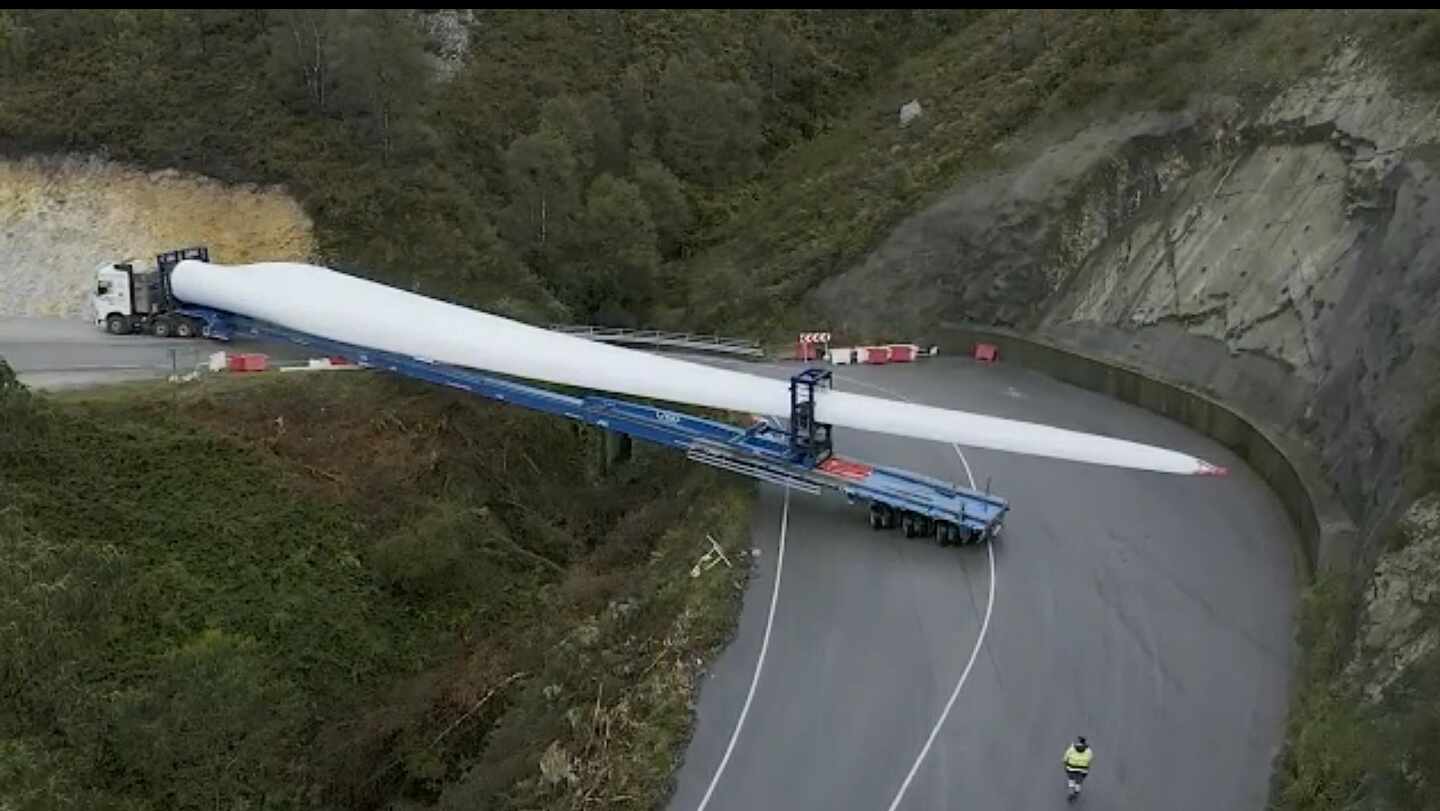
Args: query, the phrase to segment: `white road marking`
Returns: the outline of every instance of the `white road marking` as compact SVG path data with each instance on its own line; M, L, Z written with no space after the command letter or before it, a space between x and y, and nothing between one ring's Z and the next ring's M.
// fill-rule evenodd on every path
M993 611L996 584L995 563L993 542L986 542L990 576L986 609L981 628L967 663L939 718L933 726L926 741L889 806L888 811L896 811L949 715L977 659L987 635ZM976 487L976 480L965 456L958 445L951 445L964 466L972 490ZM844 378L848 381L869 387L900 399L909 401L904 396L879 386L850 378Z
M921 751L915 760L889 807L889 811L894 811L898 808L919 768L929 752L934 741L952 709L977 659L988 631L993 609L996 586L995 564L993 542L987 542L990 577L990 583L985 614L979 634L968 661L954 689L939 718L934 725ZM957 447L956 452L965 460ZM974 485L973 476L971 478L973 490Z
M783 569L790 498L790 490L787 486L785 492L775 577L769 609L761 647L747 695L740 714L721 761L696 811L702 811L706 808L724 772L743 727L756 691L767 652L773 625Z

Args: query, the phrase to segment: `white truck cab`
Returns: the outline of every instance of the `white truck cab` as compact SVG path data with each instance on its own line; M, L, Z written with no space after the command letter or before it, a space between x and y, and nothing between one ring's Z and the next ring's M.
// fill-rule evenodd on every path
M104 263L96 268L96 288L91 298L96 324L115 334L126 334L132 332L131 319L135 314L132 286L134 262Z
M198 259L208 262L208 251L202 247L161 253L153 264L144 264L137 260L102 264L95 269L96 286L91 301L95 323L115 335L145 332L161 337L192 338L201 332L201 325L170 292L167 275L181 259Z

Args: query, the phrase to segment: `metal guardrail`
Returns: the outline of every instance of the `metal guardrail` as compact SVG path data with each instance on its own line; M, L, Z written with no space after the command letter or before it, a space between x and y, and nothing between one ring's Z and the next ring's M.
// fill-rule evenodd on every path
M591 326L551 325L550 330L601 342L650 346L656 346L761 358L766 354L758 341L710 335Z

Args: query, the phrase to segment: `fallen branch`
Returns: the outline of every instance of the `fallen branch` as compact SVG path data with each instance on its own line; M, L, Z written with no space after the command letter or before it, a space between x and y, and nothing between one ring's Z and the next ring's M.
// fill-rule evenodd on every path
M566 570L564 566L538 553L524 547L517 541L505 534L502 539L514 550L532 560L548 567L557 573L564 574ZM470 509L471 514L484 517L486 514L477 509ZM524 510L522 505L514 504Z
M500 684L492 688L468 711L439 734L428 747L432 749L446 736L462 723L471 717L482 708L495 693L504 688L514 681L527 675L525 672L518 672L508 677Z
M337 484L343 483L342 477L337 474L306 464L302 463L302 467L308 472L315 476L323 478Z
M711 535L707 533L707 538L710 542L714 550L726 564L728 568L734 568L721 547Z

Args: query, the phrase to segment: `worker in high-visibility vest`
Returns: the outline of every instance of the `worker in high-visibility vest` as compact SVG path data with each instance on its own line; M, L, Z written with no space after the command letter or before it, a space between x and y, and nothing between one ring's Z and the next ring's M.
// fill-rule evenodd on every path
M1068 747L1064 755L1063 762L1072 795L1079 793L1081 785L1087 776L1093 755L1093 751L1088 745L1085 736L1079 736L1075 742Z

